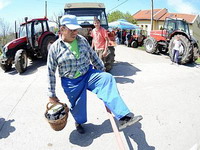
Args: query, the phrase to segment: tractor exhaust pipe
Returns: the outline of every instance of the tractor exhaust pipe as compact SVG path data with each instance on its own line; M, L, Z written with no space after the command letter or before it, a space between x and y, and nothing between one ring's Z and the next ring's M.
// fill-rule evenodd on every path
M30 44L29 42L28 33L28 28L27 24L28 20L28 17L25 17L25 20L26 32L27 43Z
M15 36L16 40L18 37L16 24L16 20L15 22Z

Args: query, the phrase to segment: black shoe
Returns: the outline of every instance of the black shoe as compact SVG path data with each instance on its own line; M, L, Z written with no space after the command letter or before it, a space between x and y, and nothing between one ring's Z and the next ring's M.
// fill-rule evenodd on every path
M141 115L133 117L135 116L132 116L132 117L125 115L127 116L122 117L119 121L120 126L119 124L119 130L123 129L136 123L143 119L143 117Z
M75 123L76 129L80 134L84 134L85 132L85 131L81 124Z

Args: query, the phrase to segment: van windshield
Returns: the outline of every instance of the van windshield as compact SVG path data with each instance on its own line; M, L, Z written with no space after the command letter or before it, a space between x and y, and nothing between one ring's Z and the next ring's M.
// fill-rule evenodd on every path
M69 14L74 15L76 16L79 24L82 25L92 25L94 20L94 18L98 18L100 20L101 26L108 26L106 15L104 10L102 9L92 9L86 8L88 9L69 9L65 10L65 14Z

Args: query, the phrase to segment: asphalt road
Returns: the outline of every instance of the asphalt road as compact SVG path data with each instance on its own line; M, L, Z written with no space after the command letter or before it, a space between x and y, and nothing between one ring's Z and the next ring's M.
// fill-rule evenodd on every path
M199 117L200 113L200 69L197 64L181 65L177 66L171 64L169 57L164 55L155 55L149 54L144 51L120 45L116 47L116 61L111 72L116 79L120 93L126 103L135 115L142 115L144 119L140 122L120 132L123 141L126 148L132 150L199 150L200 138L200 121ZM81 135L76 132L73 118L69 115L67 126L61 131L57 132L52 130L44 118L44 114L48 100L47 93L46 72L46 67L45 62L37 61L30 64L27 71L20 75L14 69L6 74L0 69L0 146L0 150L80 150L84 149L91 150L116 150L118 147L103 103L93 94L88 91L88 122L84 125L87 134ZM57 94L61 101L68 104L67 99L61 87L59 79L57 81Z

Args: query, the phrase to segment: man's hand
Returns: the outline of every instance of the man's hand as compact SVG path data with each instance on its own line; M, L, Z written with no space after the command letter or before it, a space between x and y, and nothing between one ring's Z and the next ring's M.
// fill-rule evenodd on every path
M105 57L109 54L108 53L107 50L104 50L102 56Z
M60 100L56 97L49 97L49 101L52 103L60 102L58 101Z

